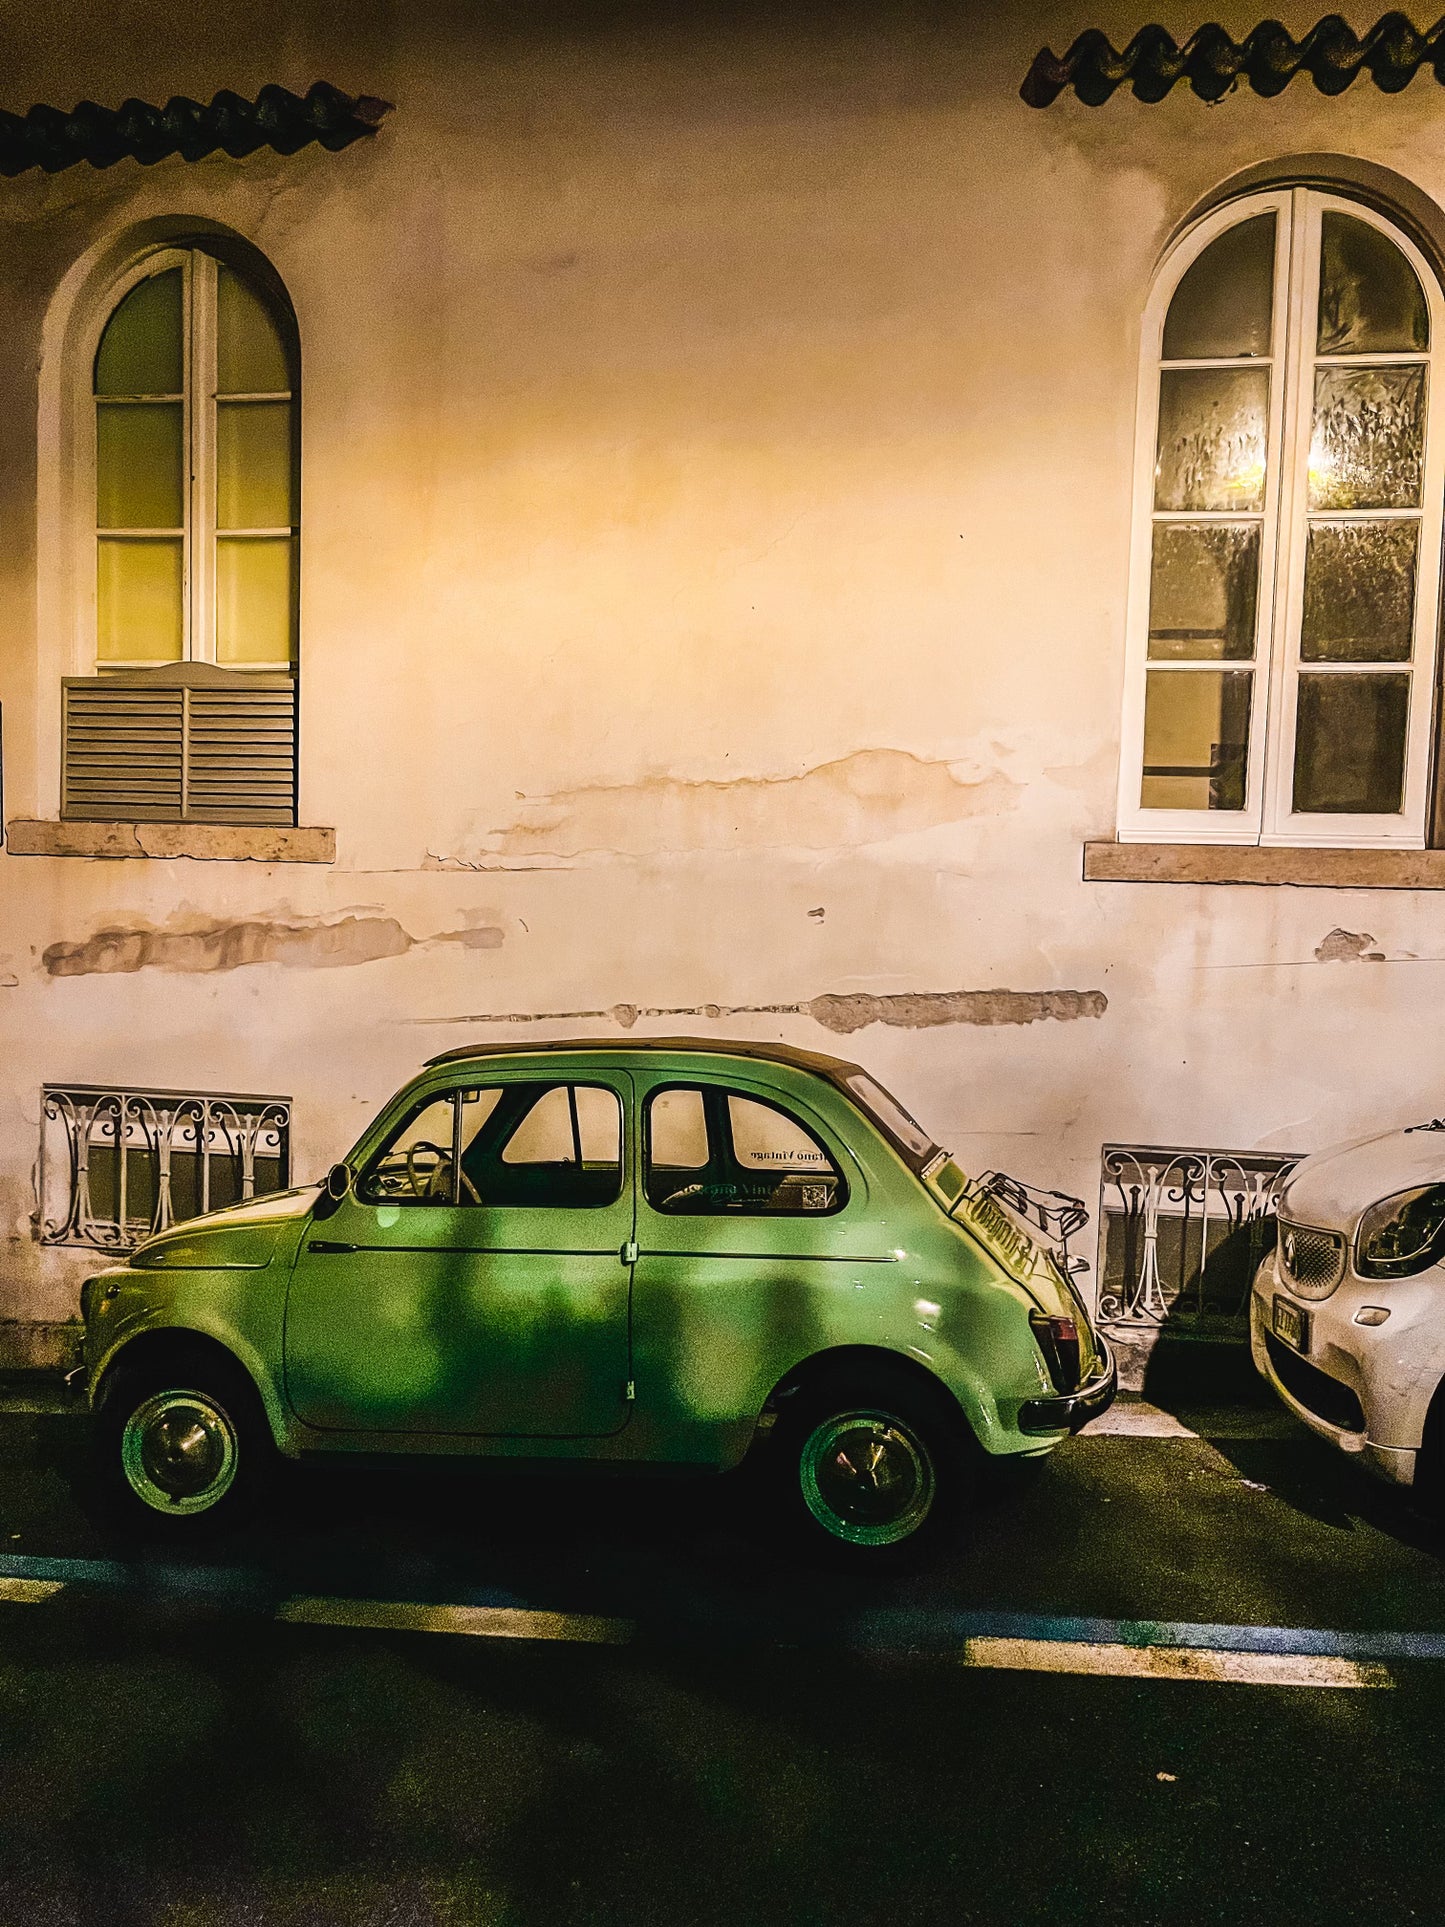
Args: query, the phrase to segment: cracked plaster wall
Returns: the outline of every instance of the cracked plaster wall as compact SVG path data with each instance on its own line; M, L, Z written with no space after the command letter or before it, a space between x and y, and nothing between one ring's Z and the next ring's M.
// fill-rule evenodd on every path
M789 1039L858 1056L967 1159L1095 1196L1103 1140L1299 1149L1441 1108L1445 919L1431 894L1083 885L1079 845L1113 826L1138 314L1170 229L1222 178L1272 152L1372 154L1445 200L1434 87L1167 105L1024 111L1013 92L1038 43L1072 38L1068 11L828 9L744 17L723 35L704 11L590 25L543 4L501 16L439 5L339 14L318 0L204 1L189 13L122 0L102 18L69 1L8 38L5 106L338 79L398 103L380 138L350 150L19 177L0 195L0 419L23 427L0 444L0 680L8 815L54 815L54 741L62 660L38 615L36 389L46 309L70 264L107 235L167 214L231 224L271 257L295 301L303 343L302 822L336 827L335 866L0 857L0 1315L64 1316L85 1261L36 1249L28 1216L43 1081L285 1092L296 1099L296 1169L317 1174L424 1055L475 1034L557 1036L585 1021L608 1035L687 1028ZM1138 19L1112 3L1092 17L1122 43Z

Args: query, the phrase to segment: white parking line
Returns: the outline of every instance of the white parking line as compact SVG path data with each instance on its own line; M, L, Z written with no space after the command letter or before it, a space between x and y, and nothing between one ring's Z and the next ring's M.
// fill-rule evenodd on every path
M510 1608L383 1601L318 1596L292 1598L277 1608L276 1618L289 1623L356 1627L377 1630L418 1631L519 1640L546 1640L609 1644L626 1644L636 1632L631 1622L583 1615Z
M979 1637L965 1641L959 1663L970 1667L1221 1683L1340 1688L1392 1688L1396 1683L1387 1666L1327 1656L1233 1651L1169 1646L1142 1646L1045 1640Z
M1299 1436L1301 1429L1288 1413L1250 1408L1199 1409L1182 1418L1147 1401L1121 1401L1084 1427L1080 1435L1087 1438L1105 1436L1154 1439L1275 1439Z
M64 1590L64 1582L59 1581L0 1576L0 1602L42 1604Z

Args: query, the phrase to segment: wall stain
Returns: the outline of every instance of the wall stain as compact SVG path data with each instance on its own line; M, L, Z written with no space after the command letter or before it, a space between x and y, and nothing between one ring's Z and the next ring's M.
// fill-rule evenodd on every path
M628 1031L642 1018L698 1017L715 1020L744 1015L803 1015L835 1034L848 1034L876 1023L915 1030L962 1023L988 1027L1104 1017L1108 999L1101 990L1052 990L1036 992L991 989L929 993L864 994L826 994L804 1002L733 1006L714 1003L677 1007L647 1007L623 1002L604 1008L534 1012L489 1012L454 1017L405 1020L420 1024L509 1024L593 1020L609 1021Z
M504 932L495 926L471 925L418 940L393 917L348 915L329 922L247 921L179 929L105 928L80 943L53 943L42 953L41 967L53 978L103 974L129 974L151 968L188 974L222 972L266 962L307 969L349 967L396 956L430 944L454 943L471 950L497 950L504 941Z
M649 856L764 847L815 849L856 848L971 817L998 814L1013 806L1023 786L999 770L961 776L952 764L895 748L863 749L794 775L691 781L662 774L623 786L596 784L523 799L515 822L487 833L476 851L464 854L427 853L422 868L506 869L506 859L562 860L587 855Z
M1316 962L1386 961L1384 954L1377 946L1377 941L1370 933L1355 933L1339 928L1333 928L1315 949L1314 955Z

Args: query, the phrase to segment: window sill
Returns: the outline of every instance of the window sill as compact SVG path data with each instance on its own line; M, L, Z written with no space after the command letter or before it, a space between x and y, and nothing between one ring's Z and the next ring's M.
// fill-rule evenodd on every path
M1084 844L1083 875L1085 881L1203 884L1281 885L1314 888L1381 888L1417 890L1445 889L1445 850L1291 848L1124 843L1097 840Z
M15 820L6 827L5 847L12 856L73 856L93 858L184 858L229 861L332 863L336 859L334 828L243 826L169 822L76 822Z

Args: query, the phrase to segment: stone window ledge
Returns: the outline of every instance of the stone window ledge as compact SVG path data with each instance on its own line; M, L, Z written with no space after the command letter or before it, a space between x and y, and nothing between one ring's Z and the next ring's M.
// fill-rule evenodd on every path
M14 820L6 828L5 846L11 856L74 856L92 858L185 858L228 861L329 863L335 862L335 829L323 827L239 826L168 822L77 822Z
M1383 888L1409 890L1445 889L1445 850L1301 848L1126 843L1095 840L1084 844L1083 877L1088 881L1200 884L1280 885L1313 888Z

